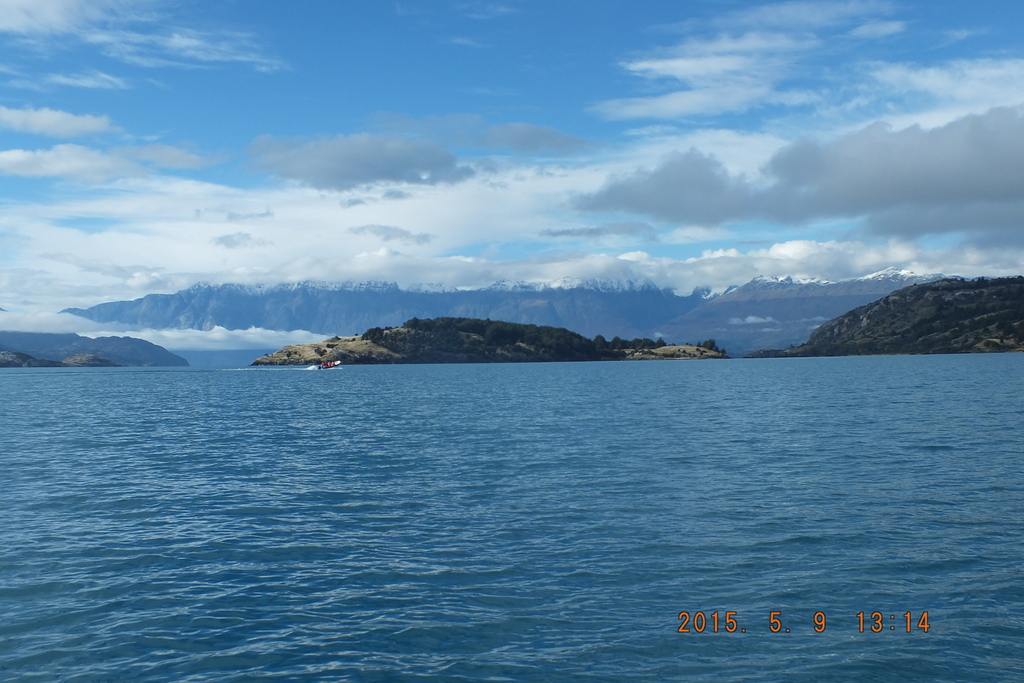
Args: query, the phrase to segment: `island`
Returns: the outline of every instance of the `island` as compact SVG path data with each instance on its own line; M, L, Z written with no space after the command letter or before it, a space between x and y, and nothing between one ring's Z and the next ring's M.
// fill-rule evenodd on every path
M579 361L707 359L727 358L727 354L710 339L700 344L669 345L663 340L643 338L624 340L616 337L609 341L600 335L590 339L564 328L481 319L444 317L433 319L412 318L399 327L371 328L361 335L346 337L336 336L317 343L290 345L253 361L253 366L298 365L322 365L338 361L343 365L368 364L553 362Z
M1024 351L1024 277L968 279L951 278L902 288L874 302L854 309L821 325L810 336L806 343L783 350L766 350L753 353L748 357L785 357L1013 352Z

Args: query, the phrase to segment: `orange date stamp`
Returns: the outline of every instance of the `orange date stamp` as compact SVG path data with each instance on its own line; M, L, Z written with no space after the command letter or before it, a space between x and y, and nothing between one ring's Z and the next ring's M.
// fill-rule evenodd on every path
M764 627L771 633L791 633L792 629L784 624L781 611L769 611L766 624L763 620L742 621L737 611L712 612L698 611L693 612L683 611L678 615L679 625L677 631L684 634L701 633L746 633L748 624L752 631L763 631ZM903 631L910 633L917 631L927 633L931 627L928 611L918 612L907 611L901 615L894 613L861 611L855 615L846 615L840 620L841 628L852 629L855 625L860 633L868 632L879 633L887 631ZM809 628L816 633L824 633L828 627L830 621L824 611L815 611L810 621L788 621L792 627L798 630ZM760 621L760 628L754 624Z

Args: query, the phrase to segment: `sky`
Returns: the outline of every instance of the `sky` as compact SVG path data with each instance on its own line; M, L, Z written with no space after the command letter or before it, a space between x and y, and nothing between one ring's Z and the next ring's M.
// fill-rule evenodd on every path
M720 291L759 275L838 280L890 268L965 276L1018 275L1024 267L1024 2L1005 0L898 2L879 0L710 1L456 0L357 2L353 0L0 0L0 309L0 327L91 331L57 310L180 290L199 282L262 284L303 281L389 281L403 286L484 287L499 281L648 280L686 295L700 285Z

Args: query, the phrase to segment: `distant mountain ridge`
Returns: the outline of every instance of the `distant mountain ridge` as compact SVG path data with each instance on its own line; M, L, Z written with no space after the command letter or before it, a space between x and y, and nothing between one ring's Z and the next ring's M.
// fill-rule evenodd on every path
M102 323L116 323L155 329L238 329L303 330L326 335L358 334L368 328L395 326L405 319L450 317L488 319L565 328L586 336L661 337L677 343L714 339L734 356L759 348L777 348L803 342L817 325L853 308L875 300L907 284L937 280L942 275L919 275L891 268L868 276L839 282L761 277L716 296L709 288L696 288L688 295L680 295L647 282L564 279L542 284L504 281L476 290L458 290L431 285L405 289L392 282L304 282L275 285L199 284L173 294L152 294L133 301L110 302L84 309L71 308L64 311Z
M357 334L369 328L393 326L412 318L451 317L489 319L567 328L586 336L608 333L629 338L642 337L641 331L654 329L660 322L687 312L704 301L707 292L702 289L683 297L648 283L589 283L589 287L560 282L554 286L506 282L475 290L402 289L393 283L322 283L306 282L265 287L229 284L219 286L199 284L173 294L152 294L133 301L104 303L87 309L67 309L63 311L99 322L136 325L142 328L212 329L217 326L233 329L256 327L275 330L303 330L327 334Z

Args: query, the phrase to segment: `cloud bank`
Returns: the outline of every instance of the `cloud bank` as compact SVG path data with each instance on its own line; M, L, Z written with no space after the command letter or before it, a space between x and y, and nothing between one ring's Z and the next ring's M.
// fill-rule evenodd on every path
M580 198L578 206L585 211L622 211L683 224L718 225L755 219L787 224L865 217L867 227L878 234L907 237L956 231L981 232L1024 224L1024 114L1020 108L1000 107L928 130L916 125L898 130L880 122L830 140L800 139L778 150L764 165L761 178L753 179L729 173L720 161L696 150L671 153L657 166L610 179L603 188Z

